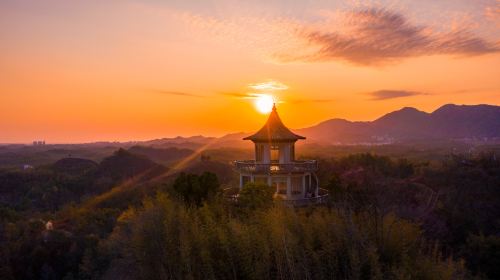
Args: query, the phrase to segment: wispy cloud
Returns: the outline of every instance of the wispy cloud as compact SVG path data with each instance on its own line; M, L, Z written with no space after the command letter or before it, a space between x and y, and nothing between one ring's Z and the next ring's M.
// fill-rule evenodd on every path
M316 28L306 27L296 33L301 37L317 50L309 54L303 54L297 55L285 53L277 54L278 58L284 61L311 61L344 60L357 64L370 65L394 61L410 57L441 54L462 55L467 56L478 55L500 51L499 46L473 34L464 28L447 32L440 32L434 31L428 26L419 26L413 24L402 14L383 9L372 8L364 10L347 13L343 21L344 30L340 31L335 26L331 26L330 30L322 28Z
M335 100L331 99L310 99L306 98L302 99L294 99L286 98L286 97L283 99L275 100L277 104L278 103L303 104L301 103L319 103L332 102ZM257 99L262 96L266 95L268 94L254 93L249 93L227 92L222 92L218 94L220 94L225 96L244 99L248 99L252 100ZM276 97L273 98L277 99Z
M159 94L168 95L180 96L189 97L202 98L206 98L207 96L195 94L191 93L174 91L160 90L151 90L149 91L155 93Z
M486 17L488 19L492 21L499 27L500 27L500 0L496 0L492 5L486 7L484 13L484 14Z
M249 92L242 93L240 92L219 92L219 94L232 97L244 99L258 99L264 96L270 96L279 103L283 101L279 101L275 93L289 89L289 86L281 82L273 80L268 80L268 81L256 83L252 83L247 86Z
M288 100L287 103L295 104L310 103L323 103L332 102L335 100L333 99L290 99L292 100Z
M218 94L222 95L236 98L253 100L258 99L264 96L272 96L273 100L277 103L288 103L292 104L313 103L319 103L332 102L332 99L323 99L305 98L297 99L289 98L289 96L280 94L280 93L289 89L289 86L281 82L274 80L269 80L265 82L253 83L248 85L249 92L244 93L240 92L219 92Z
M491 41L499 38L487 38L472 31L478 27L467 24L456 18L443 20L438 23L417 23L402 12L387 8L360 8L354 6L344 10L322 10L313 18L300 18L289 16L270 17L257 15L236 17L223 17L196 15L187 12L179 14L179 18L191 26L202 29L205 36L208 32L214 38L222 39L233 45L251 49L269 59L279 63L298 62L346 61L358 65L376 65L399 62L405 58L433 55L472 56L500 52L500 43ZM491 20L498 20L499 4L485 8L484 17Z
M266 96L269 94L259 93L254 93L250 92L248 93L230 92L222 92L218 94L220 94L225 96L243 99L256 99L260 97L266 95Z
M368 93L372 98L372 100L383 100L397 98L407 97L421 95L428 95L428 93L415 91L397 90L379 90L372 92Z
M218 92L218 94L225 96L239 98L245 98L249 96L247 93L231 92Z
M283 83L276 81L270 80L270 81L259 83L251 84L250 83L249 88L256 90L263 91L278 91L287 90L289 87Z

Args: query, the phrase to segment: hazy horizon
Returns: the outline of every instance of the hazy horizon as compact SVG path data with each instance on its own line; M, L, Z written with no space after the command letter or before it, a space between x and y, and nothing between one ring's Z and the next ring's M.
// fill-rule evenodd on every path
M175 138L179 137L183 138L198 137L214 138L218 138L233 134L246 133L251 133L254 131L229 131L223 134L215 135L192 134L188 135L173 135L153 136L148 138L138 139L94 139L87 140L81 141L59 141L50 142L42 138L33 139L33 140L25 142L1 142L0 140L0 145L17 144L31 144L35 141L45 141L47 145L54 144L54 145L61 144L89 144L103 142L108 142L112 143L116 142L120 143L135 142L139 142L158 139L171 138ZM369 120L358 120L361 122L372 122L390 113L401 110L404 108L413 108L426 113L430 114L440 108L446 105L467 106L477 106L481 105L492 106L497 106L499 105L485 104L454 104L448 103L437 107L433 110L429 111L424 111L414 107L406 107L400 108L394 111L387 112L373 119ZM314 127L326 121L336 119L343 119L349 121L353 121L348 119L333 117L320 121L309 126L297 128L290 128L293 130L297 130L301 129Z

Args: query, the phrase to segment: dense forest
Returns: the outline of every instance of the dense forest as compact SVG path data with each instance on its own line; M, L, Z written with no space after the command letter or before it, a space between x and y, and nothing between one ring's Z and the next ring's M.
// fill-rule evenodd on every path
M241 191L239 204L226 200L222 190L236 183L236 175L228 162L215 160L197 161L174 171L175 162L192 154L188 151L169 151L164 154L148 149L135 147L128 150L120 149L99 161L70 157L26 170L7 168L0 171L0 279L366 279L496 279L500 273L500 163L494 153L478 153L474 155L452 155L431 161L389 157L366 152L320 159L318 175L323 188L330 191L330 200L324 205L295 208L285 206L274 200L268 186L250 183Z

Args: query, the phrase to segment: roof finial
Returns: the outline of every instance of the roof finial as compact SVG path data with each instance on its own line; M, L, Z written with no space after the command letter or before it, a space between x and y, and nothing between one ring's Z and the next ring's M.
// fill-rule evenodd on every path
M276 111L276 104L274 101L273 104L272 110L275 111Z

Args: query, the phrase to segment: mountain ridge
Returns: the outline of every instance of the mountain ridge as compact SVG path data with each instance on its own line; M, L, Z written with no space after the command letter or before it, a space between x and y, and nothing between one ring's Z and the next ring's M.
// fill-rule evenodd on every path
M335 144L382 144L418 140L444 140L476 138L500 138L500 106L484 104L470 105L446 104L429 113L413 107L406 107L387 113L372 121L352 121L341 118L334 118L322 121L315 125L298 129L291 130L307 138L308 143ZM227 134L221 137L208 137L200 136L167 138L152 140L141 143L164 147L172 145L193 148L199 147L210 143L211 147L248 147L252 144L241 140L246 136L250 135L250 132L237 132Z
M333 119L324 121L314 126L295 130L299 133L316 142L336 143L385 142L392 142L412 140L447 139L480 138L500 138L500 106L483 104L475 105L464 105L446 104L429 113L410 107L406 107L386 114L372 121L360 122L353 122L341 119Z
M334 118L325 120L311 126L298 129L290 129L294 132L307 138L307 143L335 144L378 144L417 140L447 140L460 139L491 138L495 141L500 140L500 106L487 104L467 105L446 104L430 112L425 112L413 107L406 107L387 113L372 121L352 121L342 118ZM241 140L252 133L239 131L226 134L220 137L198 135L185 137L180 136L167 138L160 138L142 141L116 142L103 142L83 143L79 145L96 145L106 147L123 147L128 148L138 145L164 149L173 148L195 150L207 146L211 148L231 147L240 148L248 148L252 146L251 142ZM15 144L0 145L0 148L9 149ZM47 149L53 146L47 144Z

